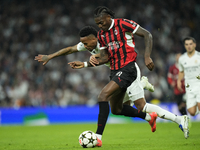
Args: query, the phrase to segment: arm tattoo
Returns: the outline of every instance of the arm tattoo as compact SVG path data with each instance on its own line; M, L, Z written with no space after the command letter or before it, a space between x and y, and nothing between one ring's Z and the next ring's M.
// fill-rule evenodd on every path
M107 63L109 60L108 53L107 49L103 49L105 50L101 50L100 53L100 57L96 57L97 61L98 59L99 64L95 65L97 66ZM88 62L88 67L93 67L88 60L87 64Z
M101 50L100 53L100 57L98 58L97 59L101 65L102 64L109 62L108 61L108 53L107 49L103 49L105 50Z

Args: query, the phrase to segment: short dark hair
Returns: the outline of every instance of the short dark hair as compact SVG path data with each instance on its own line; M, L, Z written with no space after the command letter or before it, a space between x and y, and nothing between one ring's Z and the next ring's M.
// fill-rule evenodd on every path
M104 6L98 6L94 11L94 17L96 18L100 16L100 15L107 14L111 16L113 19L115 14L112 10L111 10L108 8Z
M81 37L85 37L91 34L95 36L96 38L97 36L97 31L94 27L90 26L86 26L84 27L80 30L79 35Z
M183 40L184 45L186 40L192 40L195 44L196 42L196 40L192 37L185 37Z

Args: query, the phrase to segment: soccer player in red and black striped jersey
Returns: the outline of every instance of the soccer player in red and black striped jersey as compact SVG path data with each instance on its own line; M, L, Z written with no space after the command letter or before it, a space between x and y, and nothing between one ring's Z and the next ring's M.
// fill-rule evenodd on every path
M114 19L114 12L108 8L103 6L100 6L95 9L94 14L94 18L95 22L101 30L97 34L100 45L100 49L107 51L109 57L111 68L111 80L104 88L101 92L98 100L99 100L100 111L99 116L99 122L100 126L98 126L97 133L102 134L101 131L102 125L105 121L106 117L101 111L105 112L108 105L108 101L110 102L111 112L115 114L121 114L126 113L129 117L129 108L125 109L122 103L124 92L131 83L136 79L137 75L137 70L135 66L135 62L137 57L137 53L135 50L134 34L139 36L144 37L145 45L145 52L144 57L147 68L152 71L154 67L154 64L150 56L152 49L152 34L140 26L135 22L131 20L125 19ZM160 117L171 120L175 122L180 125L183 129L185 138L187 138L189 132L187 116L177 116L155 105L146 103L146 102L143 96L134 102L134 103L138 110L149 112L156 112L158 115Z
M130 105L123 105L123 100L126 90L131 90L127 88L134 82L138 88L135 88L141 92L139 83L135 82L137 78L139 70L135 63L136 62L137 54L135 50L135 45L133 33L144 38L145 42L145 53L144 57L147 68L152 71L154 67L154 64L150 56L152 48L152 36L150 32L141 27L135 22L131 20L123 19L114 19L114 12L108 8L103 6L100 6L95 9L94 14L94 18L95 22L101 30L97 34L101 49L100 54L96 56L99 63L98 65L100 65L110 61L111 69L110 82L103 88L98 97L99 107L98 125L96 133L98 140L97 147L102 145L101 139L107 120L109 113L109 103L110 101L111 112L116 115L122 115L131 117L133 109ZM134 103L138 110L146 112L156 112L161 118L170 120L176 122L184 133L185 138L187 138L189 131L188 124L188 120L187 116L178 116L157 106L152 104L146 103L144 95L139 95ZM69 63L72 68L81 68L84 66L92 66L93 63L91 62L73 62Z
M109 55L110 60L111 70L117 70L125 66L131 62L136 61L137 53L135 50L135 44L133 35L138 29L140 27L140 30L143 32L141 27L138 24L133 21L126 19L112 19L111 21L111 25L107 32L103 30L107 30L106 26L103 25L102 20L98 19L95 19L98 26L102 29L98 33L98 37L101 49L103 49L107 48ZM150 37L147 41L148 45L147 50L148 54L146 58L151 63L151 67L150 70L154 69L153 68L153 63L151 60L150 55L152 44L152 40ZM148 36L151 37L150 33Z

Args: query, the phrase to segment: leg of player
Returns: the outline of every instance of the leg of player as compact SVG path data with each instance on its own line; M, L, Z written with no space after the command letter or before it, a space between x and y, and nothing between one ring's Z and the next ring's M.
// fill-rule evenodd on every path
M186 107L186 103L184 102L182 102L178 104L178 108L180 113L183 115L187 115Z
M152 104L146 103L144 107L141 109L145 112L156 112L160 118L161 118L165 119L170 120L177 123L178 125L179 123L179 127L184 133L185 138L188 138L189 136L189 117L187 115L179 116L176 115L156 105ZM139 103L141 102L136 102L135 100L135 103Z
M101 140L102 136L107 120L109 113L109 106L108 101L110 101L111 111L113 114L118 115L122 115L130 117L138 117L144 119L150 120L149 122L150 124L154 124L154 129L157 116L157 113L156 115L152 115L148 118L147 116L146 118L146 113L144 113L141 111L139 111L131 106L125 104L121 104L123 103L123 99L125 94L119 86L118 84L113 81L110 81L103 89L100 94L98 99L99 101L99 108L98 125L96 133L98 141L97 145L95 145L99 147L102 146L102 142Z
M151 131L154 132L156 131L156 124L157 114L155 112L149 113L145 113L141 111L138 111L136 108L135 111L133 114L135 113L135 116L132 117L138 117L145 120L148 121L151 127ZM138 99L138 97L142 97L140 98L144 97L144 93L142 90L142 93L137 94L130 96L129 97L126 91L126 93L123 101L124 101L123 105L127 105L132 107L134 103L134 101ZM146 115L145 118L140 117L143 116ZM133 91L132 93L134 93ZM137 115L138 113L138 116ZM143 114L145 115L142 115Z
M113 99L114 95L119 95L117 94L121 93L121 89L114 81L110 81L102 90L98 98L99 104L99 110L98 121L96 134L97 136L97 142L98 142L96 146L100 147L102 146L102 142L101 140L104 129L108 118L109 112L109 106L108 102L112 97ZM123 100L119 99L117 100L121 101L121 106ZM123 97L122 93L120 96Z
M120 98L120 100L124 97L124 93L122 96L121 94L119 95L117 95L113 97L110 101L111 108L111 112L116 115L123 115L129 117L138 117L144 119L148 121L152 128L152 132L155 132L156 128L156 124L157 114L154 112L150 114L142 112L143 111L138 111L138 110L129 105L123 104L123 108L121 103L122 102L117 100ZM121 95L122 97L120 97Z
M156 112L158 116L164 119L167 119L176 122L184 133L185 138L187 138L189 133L189 120L188 116L184 115L185 116L177 116L174 114L168 111L167 111L156 105L150 104L145 102L147 101L143 98L140 97L143 95L139 95L140 96L136 96L136 98L132 98L136 107L138 110L142 110L144 112ZM139 81L137 80L133 82L135 82L138 82L136 84L135 85L128 87L127 91L128 89L131 93L131 91L135 91L138 90L137 94L138 93L141 92L141 94L142 94L141 86L141 82L136 81ZM136 65L138 76L140 76L140 72L139 68L136 63ZM135 96L134 94L133 97Z
M196 115L199 114L200 114L200 102L197 102L197 111Z
M199 114L199 110L198 105L200 103L196 103L198 104L192 107L188 108L188 112L189 112L191 116L195 116L195 115Z
M186 103L184 99L184 96L186 95L182 94L177 94L179 95L174 95L174 99L176 100L179 111L181 114L182 115L187 115L186 107Z
M150 83L149 82L147 77L146 76L142 76L140 81L143 87L143 89L149 90L150 92L154 92L154 86Z

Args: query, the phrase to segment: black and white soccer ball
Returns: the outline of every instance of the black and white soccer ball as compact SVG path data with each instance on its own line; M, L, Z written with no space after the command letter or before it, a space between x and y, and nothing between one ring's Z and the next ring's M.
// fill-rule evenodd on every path
M90 131L84 131L84 132L80 134L79 139L79 144L84 148L92 148L96 146L97 142L97 138L94 132Z

